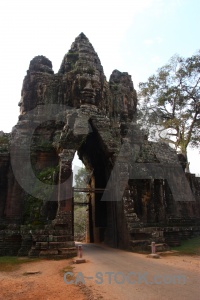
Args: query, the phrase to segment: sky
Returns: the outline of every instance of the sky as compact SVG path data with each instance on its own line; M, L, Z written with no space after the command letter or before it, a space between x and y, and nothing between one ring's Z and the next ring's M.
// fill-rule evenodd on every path
M54 73L58 71L64 55L69 49L75 38L82 32L87 36L98 54L104 69L107 80L114 69L129 73L132 77L135 89L138 90L138 82L144 82L160 67L166 64L170 58L176 53L184 57L188 57L194 54L200 47L199 33L200 23L199 13L200 9L200 0L194 0L94 0L74 0L70 1L62 0L0 0L0 7L0 124L0 130L9 133L18 120L19 110L19 105L22 83L31 59L38 55L44 55L52 61ZM200 156L198 151L189 150L189 156L191 172L200 174Z

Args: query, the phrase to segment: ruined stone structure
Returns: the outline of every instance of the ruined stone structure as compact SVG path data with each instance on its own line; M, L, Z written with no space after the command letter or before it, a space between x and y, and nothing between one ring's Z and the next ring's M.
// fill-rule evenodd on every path
M136 117L137 97L130 75L125 72L113 71L107 83L101 63L96 52L86 36L82 32L75 40L70 49L63 59L59 72L54 74L51 61L42 55L32 59L23 83L21 96L19 121L10 134L0 133L0 255L21 255L53 257L69 257L75 255L73 232L73 209L72 162L76 151L91 176L88 182L89 217L88 242L104 242L112 246L132 250L136 247L149 244L152 240L172 244L178 244L181 238L200 234L200 179L190 174L185 174L176 154L168 145L149 142L138 126Z

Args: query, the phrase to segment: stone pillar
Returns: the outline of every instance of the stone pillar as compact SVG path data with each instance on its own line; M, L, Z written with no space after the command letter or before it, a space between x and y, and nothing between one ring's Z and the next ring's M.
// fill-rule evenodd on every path
M73 179L72 166L72 161L74 157L75 150L68 150L64 149L60 156L60 168L59 179L58 202L58 208L56 216L51 225L46 225L44 231L40 231L39 234L35 231L33 234L33 240L35 244L31 249L28 256L33 257L38 256L43 257L56 258L54 257L63 258L67 258L76 256L76 249L74 241L73 222L73 198L72 183Z
M74 157L75 151L76 150L70 150L64 149L60 155L60 165L59 180L58 201L58 208L57 212L56 219L53 221L55 226L57 225L59 226L66 227L71 235L73 235L73 194L72 185L73 181L72 162Z

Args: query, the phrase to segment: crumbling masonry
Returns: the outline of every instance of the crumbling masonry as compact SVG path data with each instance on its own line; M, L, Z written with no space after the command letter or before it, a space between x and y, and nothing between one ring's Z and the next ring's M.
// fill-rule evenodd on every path
M184 162L180 163L174 150L165 144L149 142L138 126L136 117L137 97L130 74L114 70L107 83L98 55L87 38L82 32L75 40L70 49L63 59L59 72L54 74L51 61L42 55L32 59L23 83L21 96L19 121L10 134L0 133L0 255L28 255L32 257L69 257L75 255L73 231L73 209L72 162L76 151L91 176L88 182L89 219L88 226L88 242L104 242L112 246L131 250L148 245L151 241L164 242L173 245L179 244L181 239L200 234L200 179L191 174L184 174ZM95 193L99 188L102 192Z

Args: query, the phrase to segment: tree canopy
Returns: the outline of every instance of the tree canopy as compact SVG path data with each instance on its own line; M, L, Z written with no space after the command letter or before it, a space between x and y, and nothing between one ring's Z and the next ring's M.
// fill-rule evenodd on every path
M82 206L81 203L86 203L87 201L87 197L86 193L80 192L75 192L74 195L74 206L75 204L74 211L74 233L75 239L80 240L84 240L86 235L86 228L87 212L88 206L83 204ZM85 168L80 168L75 176L75 187L79 188L83 188L87 187L88 175L88 173Z
M173 144L176 150L187 158L187 146L198 147L200 144L200 50L195 54L188 58L183 58L178 55L174 55L170 60L168 64L158 69L155 75L150 76L147 82L141 83L139 85L139 98L142 103L141 107L142 115L143 128L148 128L148 132L151 137L156 137L170 144Z
M86 187L87 183L88 172L87 172L85 168L80 168L75 176L75 187L79 188L84 187Z

